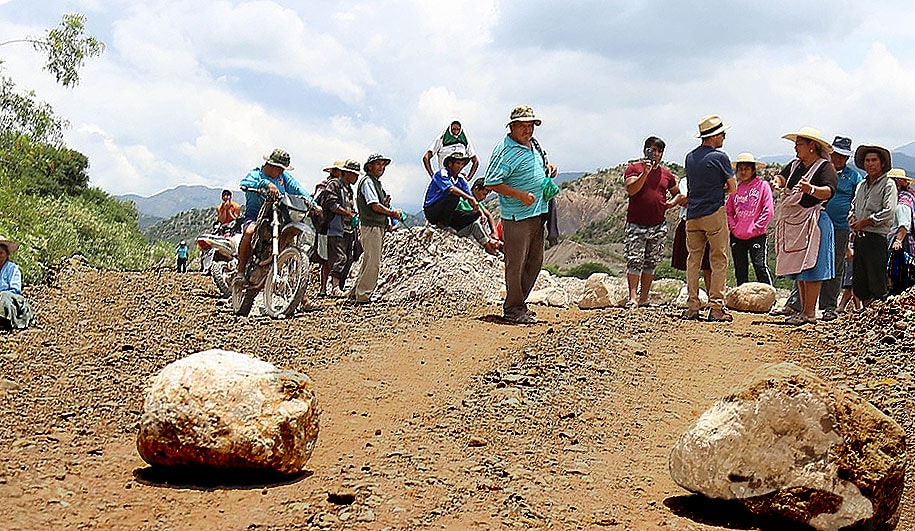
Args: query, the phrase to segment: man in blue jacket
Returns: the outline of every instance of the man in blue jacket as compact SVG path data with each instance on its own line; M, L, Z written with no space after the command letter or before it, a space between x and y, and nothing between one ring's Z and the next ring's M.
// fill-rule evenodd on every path
M314 199L289 173L293 168L290 164L290 154L286 151L277 147L269 156L264 156L265 163L261 167L253 169L243 178L240 184L242 188L258 189L267 192L271 198L276 198L283 194L291 194L305 197L314 205ZM238 268L239 278L243 278L245 265L250 257L252 250L251 244L256 225L257 217L264 202L262 196L249 190L246 194L246 206L244 218L244 229L238 252Z

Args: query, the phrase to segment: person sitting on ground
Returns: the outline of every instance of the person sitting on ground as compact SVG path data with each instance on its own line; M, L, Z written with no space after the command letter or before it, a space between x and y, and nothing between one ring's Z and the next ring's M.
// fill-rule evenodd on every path
M423 164L430 178L434 176L434 172L431 162L432 156L436 156L439 168L444 168L444 161L447 156L456 150L462 151L467 157L471 164L469 172L462 176L467 182L471 181L479 166L479 161L472 144L468 139L459 121L455 120L434 140L423 157Z
M471 187L471 193L477 201L481 212L483 221L482 225L484 230L490 238L501 241L501 237L497 233L497 224L493 215L482 203L488 196L491 192L485 185L485 179L481 177L475 180ZM470 205L465 202L459 202L459 208L467 209Z
M756 161L752 153L740 153L732 164L736 171L738 182L737 191L726 199L726 208L731 239L730 243L737 286L749 281L749 262L752 262L757 282L772 284L772 279L767 263L767 227L774 214L774 207L771 187L768 183L758 177L757 170L765 167L765 163Z
M661 259L668 228L665 216L668 209L676 207L680 193L674 174L660 164L667 144L658 136L649 136L644 143L643 149L644 159L628 166L623 176L628 198L627 218L625 228L625 252L627 263L627 276L629 295L626 308L634 308L647 304L656 268Z
M471 192L466 180L460 177L460 172L469 160L463 151L456 150L446 157L442 169L435 173L427 188L424 201L423 210L427 220L432 224L454 229L459 236L472 236L488 253L493 254L501 247L500 243L487 235L481 225L482 214L478 201ZM458 204L461 199L467 201L473 210L467 211L458 209Z
M22 293L22 277L21 270L17 264L9 260L10 256L18 250L20 244L0 235L0 330L25 329L34 322L34 315Z

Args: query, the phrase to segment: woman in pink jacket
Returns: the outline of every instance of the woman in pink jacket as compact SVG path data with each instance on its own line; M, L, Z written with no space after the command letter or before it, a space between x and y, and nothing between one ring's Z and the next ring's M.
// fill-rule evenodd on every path
M748 256L753 265L757 282L772 284L772 280L767 263L767 254L766 231L774 212L772 192L769 183L757 177L757 170L765 167L765 163L756 161L751 153L741 153L732 164L736 170L738 183L737 192L727 197L726 208L730 238L731 252L734 264L736 281L738 286L748 281Z

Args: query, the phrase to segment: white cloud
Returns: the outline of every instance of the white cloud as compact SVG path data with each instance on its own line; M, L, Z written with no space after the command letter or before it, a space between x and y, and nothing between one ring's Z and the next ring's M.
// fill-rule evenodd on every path
M230 188L275 145L291 151L298 179L309 188L324 175L319 170L337 158L363 158L378 150L394 159L384 178L396 204L419 205L427 178L419 160L432 139L454 118L461 119L485 166L492 146L502 138L509 109L520 103L532 104L545 121L537 134L563 170L588 170L615 165L636 155L645 136L658 133L668 141L667 158L679 162L698 141L693 137L699 116L717 111L733 126L725 147L729 152L750 151L760 156L792 153L781 135L804 125L894 147L915 140L909 126L915 119L915 38L910 34L915 14L903 1L860 4L847 0L831 3L827 14L818 3L736 1L727 4L647 3L632 0L575 2L474 0L446 3L417 0L314 2L209 0L191 3L153 0L144 3L89 0L0 1L0 35L39 35L69 10L86 11L90 30L108 42L106 54L88 62L77 89L61 89L38 65L36 52L29 47L3 47L4 71L22 87L33 89L73 124L67 143L90 156L92 182L110 191L149 194L187 182Z

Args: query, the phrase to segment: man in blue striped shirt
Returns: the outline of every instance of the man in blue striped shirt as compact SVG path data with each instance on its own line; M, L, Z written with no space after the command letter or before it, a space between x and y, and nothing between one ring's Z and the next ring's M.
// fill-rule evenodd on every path
M506 321L518 324L536 324L535 314L528 309L526 301L541 269L544 249L544 217L548 210L548 200L543 197L543 178L555 176L558 170L554 165L546 163L544 155L533 140L534 127L542 124L530 106L519 106L512 110L508 124L509 133L493 150L485 178L486 187L499 194L504 239L506 298L503 304L503 316Z

